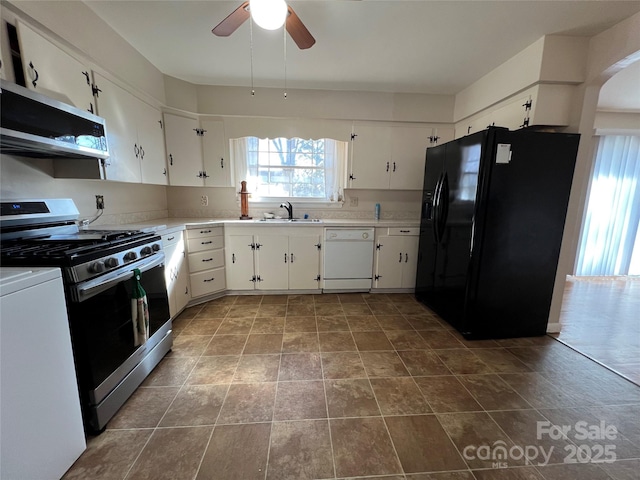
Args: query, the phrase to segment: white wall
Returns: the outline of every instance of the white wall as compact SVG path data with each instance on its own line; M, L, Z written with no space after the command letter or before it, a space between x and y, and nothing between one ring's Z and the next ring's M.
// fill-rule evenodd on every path
M419 220L422 192L418 191L345 190L345 205L341 208L311 208L307 206L299 206L294 203L294 214L301 217L306 213L312 218L365 219L374 219L374 207L376 203L381 203L381 219L413 220ZM167 192L167 198L171 216L176 217L234 218L240 217L240 206L236 198L236 192L240 189L230 188L210 188L168 187ZM249 215L255 218L262 218L263 212L271 212L277 215L286 216L288 212L275 206L263 207L250 204ZM200 195L209 195L209 207L200 206ZM351 198L357 198L357 207L350 206Z
M575 100L574 119L576 130L582 135L577 160L560 256L549 321L551 326L557 330L560 328L559 320L566 276L574 272L577 252L581 234L589 182L594 160L594 129L599 93L602 86L606 81L622 69L632 64L640 59L640 12L596 36L590 38L585 81L578 89Z
M118 223L128 223L153 219L167 216L167 208L166 187L162 186L133 184L100 180L83 180L57 179L52 177L52 160L28 159L17 158L3 154L0 158L0 199L53 198L72 198L78 207L82 218L91 217L96 214L95 195L104 195L105 203L104 215L94 224Z
M311 90L289 89L285 100L283 89L273 88L256 88L254 97L249 88L201 85L197 87L198 113L221 115L316 118L321 119L361 120L452 123L454 95L403 94L323 90Z
M459 121L497 104L503 100L532 86L541 83L579 84L584 81L586 73L588 38L549 35L540 39L456 95L454 111L454 121Z

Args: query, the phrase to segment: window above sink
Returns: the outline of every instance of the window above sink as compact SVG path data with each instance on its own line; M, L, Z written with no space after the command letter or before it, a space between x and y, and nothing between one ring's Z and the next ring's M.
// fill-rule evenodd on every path
M246 179L248 189L251 194L249 201L264 206L289 201L309 206L342 205L348 146L347 142L329 139L272 138L244 137L230 140L233 161L237 180Z

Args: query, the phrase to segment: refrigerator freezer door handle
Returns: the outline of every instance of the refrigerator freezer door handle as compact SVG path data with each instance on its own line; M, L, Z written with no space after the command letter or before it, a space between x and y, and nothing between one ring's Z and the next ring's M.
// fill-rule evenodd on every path
M440 240L442 240L444 229L448 219L449 201L450 190L449 187L448 176L446 172L445 172L441 182L439 205L440 212L438 214L438 221L439 225L438 228Z
M436 184L434 192L433 209L433 216L432 223L433 225L434 239L436 243L440 243L440 237L438 228L439 226L439 217L440 201L440 197L442 182L443 174L441 173Z

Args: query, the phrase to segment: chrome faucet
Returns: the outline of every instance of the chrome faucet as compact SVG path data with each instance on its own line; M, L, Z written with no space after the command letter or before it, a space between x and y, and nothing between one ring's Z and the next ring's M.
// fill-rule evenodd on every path
M281 203L280 208L285 208L287 211L289 220L292 220L293 218L293 208L291 203L287 201L288 202L285 202Z

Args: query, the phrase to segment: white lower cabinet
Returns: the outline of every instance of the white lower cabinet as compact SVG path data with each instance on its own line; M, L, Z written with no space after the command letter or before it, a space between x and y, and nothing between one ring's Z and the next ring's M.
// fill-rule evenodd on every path
M320 248L321 230L298 232L292 232L285 227L277 228L254 235L244 233L242 228L228 230L226 237L226 254L227 288L231 290L318 290L320 283Z
M163 248L165 255L165 277L169 301L169 307L171 318L174 318L187 304L190 298L189 281L189 272L187 267L185 245L182 232L176 232L174 233L162 235Z
M419 229L415 227L402 227L398 228L376 228L376 246L374 264L374 289L415 289L415 284L419 238Z
M195 298L216 293L226 289L226 278L224 258L224 227L207 227L187 230L187 241L188 261L191 290L191 297Z

